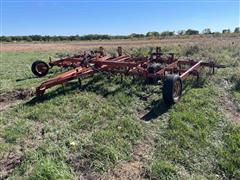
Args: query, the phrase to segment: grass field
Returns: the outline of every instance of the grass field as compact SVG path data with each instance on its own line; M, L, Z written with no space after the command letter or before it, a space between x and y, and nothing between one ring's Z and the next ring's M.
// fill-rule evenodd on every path
M240 179L240 43L240 38L226 39L207 39L196 41L189 40L169 42L163 45L161 41L145 45L128 44L124 47L126 52L137 56L147 55L151 46L162 45L164 51L169 52L174 52L179 56L187 56L206 59L210 58L219 63L226 64L227 68L218 70L214 76L209 76L200 85L195 83L194 78L188 80L185 84L184 94L179 103L169 108L163 104L160 85L146 85L142 79L134 79L130 77L125 77L122 83L119 76L109 78L104 74L97 74L84 80L82 90L79 90L77 80L66 84L64 93L61 85L51 89L45 94L44 100L40 102L32 97L31 90L41 82L54 75L54 72L43 78L35 78L31 72L31 63L37 59L46 59L50 56L57 57L67 54L72 54L82 49L97 46L95 44L84 47L67 48L64 52L62 48L72 46L64 43L60 48L55 47L39 49L35 48L22 49L15 44L13 50L5 47L1 50L0 73L0 177L12 179L75 179L79 178L88 179L188 179ZM114 45L105 45L108 52L113 53ZM52 71L58 73L57 68Z

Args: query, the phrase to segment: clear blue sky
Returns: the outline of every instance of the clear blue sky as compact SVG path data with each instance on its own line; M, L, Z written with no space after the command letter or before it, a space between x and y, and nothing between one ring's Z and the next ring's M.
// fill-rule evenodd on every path
M220 31L225 28L229 28L232 30L240 24L240 0L179 0L129 0L131 1L123 0L118 1L116 0L81 0L54 0L1 0L1 17L2 35L31 35L35 34L46 35L66 35L102 34L122 35L129 34L133 32L138 33L145 33L149 31L166 31L164 30L176 31L190 28L200 30L210 27L212 31Z

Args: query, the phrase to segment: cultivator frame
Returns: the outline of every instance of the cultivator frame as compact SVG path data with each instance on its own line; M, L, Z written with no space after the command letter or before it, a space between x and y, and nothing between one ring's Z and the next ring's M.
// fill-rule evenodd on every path
M42 96L46 90L54 86L65 83L74 79L78 79L79 84L81 85L81 78L90 75L100 72L104 72L115 73L126 75L141 76L147 79L158 80L163 80L163 97L164 101L167 105L171 105L177 102L182 95L183 81L187 79L191 75L199 77L201 67L207 67L212 68L212 72L214 73L215 68L223 68L226 66L216 64L213 62L207 62L192 60L182 60L174 57L174 54L172 53L165 55L161 52L161 48L157 47L155 52L151 53L151 57L131 57L127 55L123 55L122 48L120 47L117 48L118 56L116 57L112 57L105 54L103 49L104 48L100 47L99 51L95 52L87 53L80 54L80 55L51 62L49 64L58 66L63 67L70 66L74 68L46 81L36 88L36 96Z

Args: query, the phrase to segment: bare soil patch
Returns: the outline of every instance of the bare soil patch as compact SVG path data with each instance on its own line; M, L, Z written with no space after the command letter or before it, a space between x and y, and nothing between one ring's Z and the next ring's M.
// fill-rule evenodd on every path
M227 119L228 120L232 121L236 123L240 123L240 114L237 110L237 108L236 104L232 101L230 96L229 94L225 92L226 93L222 96L221 96L225 109L225 114L224 114Z
M154 151L153 152L154 146L154 141L153 137L148 137L147 139L139 143L134 149L133 153L133 157L132 161L119 163L116 167L99 178L102 179L106 180L111 179L119 179L123 180L128 179L143 179L143 178L148 176L148 174L145 168L146 165L151 158Z
M31 89L24 89L20 88L9 92L7 92L0 94L0 112L5 110L13 105L17 103L18 100L24 100L29 98L33 96L34 96L35 92Z
M7 156L0 160L0 179L6 179L9 175L14 169L17 166L22 162L23 158L23 154L19 152L18 153L16 152L10 152Z
M150 160L153 154L154 145L154 141L153 137L147 137L147 138L137 144L134 148L131 161L124 161L119 163L112 169L102 174L92 171L92 168L86 168L90 165L82 159L81 161L79 157L70 156L67 161L69 163L73 165L75 170L76 171L82 173L76 178L80 180L85 179L92 180L96 179L105 180L114 179L112 180L119 179L117 180L136 179L142 179L146 177L148 177L148 173L146 170L146 165Z
M228 82L229 81L223 80L223 84L222 85L226 88L222 88L221 90L220 103L223 105L225 118L230 121L237 123L240 123L240 114L237 109L237 105L234 103L233 99L230 94L227 90L230 86Z

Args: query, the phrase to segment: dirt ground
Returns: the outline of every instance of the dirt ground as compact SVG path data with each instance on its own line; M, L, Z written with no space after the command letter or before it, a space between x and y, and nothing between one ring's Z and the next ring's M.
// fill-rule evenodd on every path
M175 37L176 38L166 39L150 39L136 40L132 39L128 40L120 40L88 41L63 42L59 42L53 43L55 42L45 43L12 43L2 44L1 49L0 51L4 52L21 51L40 51L63 50L70 50L75 51L79 49L87 49L102 46L106 48L114 48L118 46L126 47L131 46L138 47L151 45L163 46L161 47L172 45L170 46L177 45L195 45L193 44L207 45L211 44L216 45L216 44L221 45L221 42L225 44L233 44L237 42L240 42L240 37L218 37L214 38L204 37L179 38Z
M18 88L20 89L13 90L13 91L2 94L0 94L0 112L3 111L16 104L18 100L24 100L33 96L34 94L34 89L24 89Z

